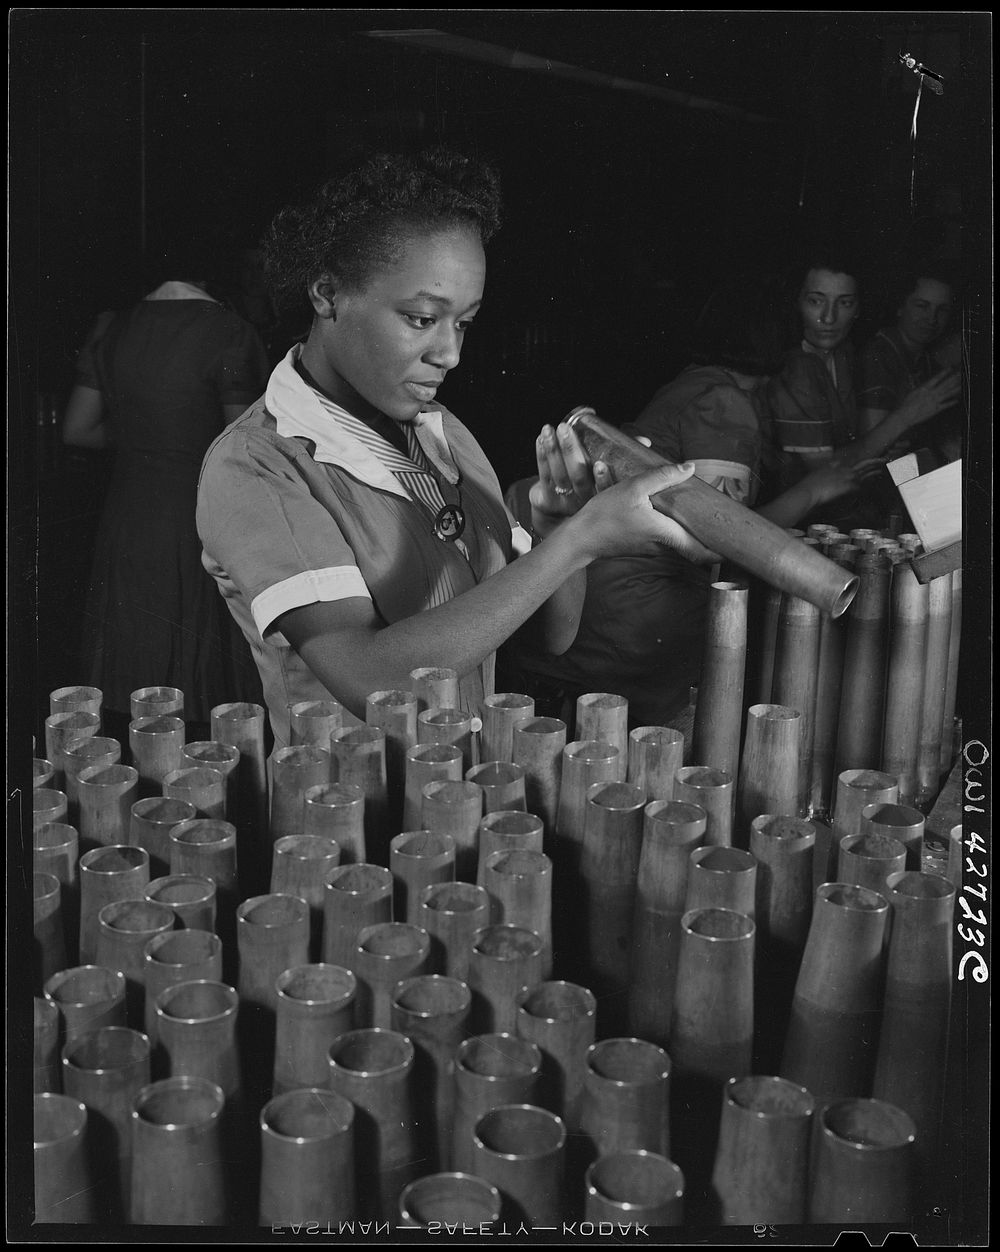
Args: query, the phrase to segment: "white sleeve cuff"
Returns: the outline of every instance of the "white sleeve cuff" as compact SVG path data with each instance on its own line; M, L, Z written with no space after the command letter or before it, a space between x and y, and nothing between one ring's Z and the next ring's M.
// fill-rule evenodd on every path
M512 526L512 545L514 553L518 556L523 555L531 550L533 542L531 536L526 529L519 525Z
M371 600L371 594L358 568L351 565L302 572L275 584L258 594L251 603L250 608L254 621L262 638L267 630L284 612L313 603L360 597Z

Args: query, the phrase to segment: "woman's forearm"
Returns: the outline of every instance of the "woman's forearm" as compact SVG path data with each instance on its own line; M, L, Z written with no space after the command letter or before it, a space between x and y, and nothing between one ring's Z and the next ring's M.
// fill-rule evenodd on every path
M936 416L958 401L961 393L961 376L952 369L943 369L925 382L914 388L895 409L842 452L842 459L849 464L878 456L890 448L911 429ZM865 419L870 423L879 411L866 410Z
M600 491L576 513L566 517L537 547L452 600L389 625L379 618L371 602L362 598L305 605L283 614L274 624L332 695L361 716L371 690L405 685L414 667L454 668L459 674L469 674L558 592L549 610L548 647L565 650L575 636L588 564L597 558L670 549L700 560L706 550L676 522L661 515L652 505L651 497L691 476L694 465L664 465ZM607 482L607 468L598 462L594 475Z
M373 618L351 624L337 619L337 606L318 604L291 611L277 624L310 669L331 693L360 717L364 715L366 697L372 690L406 686L410 672L419 666L451 668L462 674L471 672L556 594L553 603L546 608L547 641L553 650L566 650L577 630L587 556L568 525L494 575L450 601L391 624L380 626Z
M63 442L68 445L93 449L105 449L111 442L108 424L106 420L103 394L99 390L78 383L73 389L67 402L62 431Z
M754 512L777 525L785 528L794 527L798 521L812 511L816 504L808 475L773 500L762 506L756 508Z
M900 408L891 412L859 438L840 450L840 457L846 464L855 464L859 461L877 457L897 443L913 424L905 410Z

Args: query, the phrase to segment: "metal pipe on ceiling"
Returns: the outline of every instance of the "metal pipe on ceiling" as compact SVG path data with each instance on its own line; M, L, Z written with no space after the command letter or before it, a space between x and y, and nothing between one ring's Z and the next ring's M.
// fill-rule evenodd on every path
M430 28L392 30L372 30L361 33L369 37L427 49L441 53L495 65L508 69L546 74L591 86L614 89L759 125L780 126L785 124L780 119L755 113L711 99L601 72L575 66L559 61Z

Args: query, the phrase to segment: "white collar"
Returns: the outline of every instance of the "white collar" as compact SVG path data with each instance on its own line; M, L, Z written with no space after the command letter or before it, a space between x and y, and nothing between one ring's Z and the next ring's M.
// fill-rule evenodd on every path
M316 445L314 459L318 462L339 465L367 484L406 498L411 498L397 478L368 447L352 434L347 424L359 420L309 385L294 367L303 345L295 344L272 372L265 393L265 403L268 411L275 417L277 434L283 437L305 437ZM443 431L443 414L439 411L419 412L413 423L417 438L426 456L450 483L458 482L459 473Z
M143 298L147 300L163 300L196 299L219 303L203 289L187 282L171 280L163 283Z
M838 379L836 357L837 348L826 350L818 348L803 337L801 344L803 351L819 358L836 385Z

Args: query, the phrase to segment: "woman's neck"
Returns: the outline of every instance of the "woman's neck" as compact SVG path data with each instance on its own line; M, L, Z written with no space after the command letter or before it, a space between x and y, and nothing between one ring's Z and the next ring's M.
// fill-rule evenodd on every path
M355 393L353 399L348 403L320 384L308 369L300 354L295 361L296 370L308 385L364 423L394 446L399 451L407 454L407 442L404 434L398 425Z

